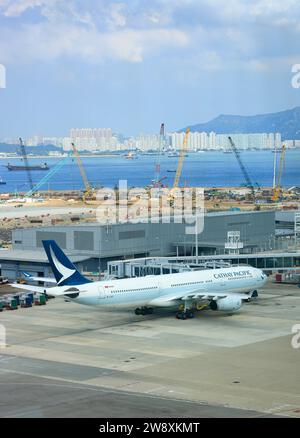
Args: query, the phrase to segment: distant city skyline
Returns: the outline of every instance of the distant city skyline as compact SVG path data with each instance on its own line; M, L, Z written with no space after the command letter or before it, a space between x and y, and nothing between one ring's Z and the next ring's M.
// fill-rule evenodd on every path
M69 136L63 137L55 137L34 136L24 139L26 145L33 147L44 145L53 145L61 148L66 152L71 151L73 142L75 143L77 150L81 152L85 151L89 152L133 150L139 150L143 152L159 150L163 151L174 150L179 151L182 147L184 140L185 132L168 132L163 136L156 134L143 134L126 138L121 135L115 135L111 128L71 128ZM287 148L300 148L300 140L282 140L280 133L243 133L219 134L212 131L210 133L194 131L189 133L187 144L187 149L191 151L203 151L210 150L231 151L231 147L227 137L230 135L239 149L246 150L267 150L280 149L284 143ZM6 139L7 144L16 144L16 139Z
M207 121L221 114L253 115L274 112L298 106L300 91L291 86L292 66L300 63L299 36L300 5L298 1L234 0L154 0L146 2L142 0L102 0L98 2L90 0L0 0L0 63L6 69L6 88L0 88L0 137L22 136L27 137L35 133L47 136L55 135L64 136L71 126L108 126L126 136L137 135L142 132L158 133L160 124L163 120L171 133L188 125Z
M299 140L299 133L298 128L300 121L300 105L280 112L265 114L260 114L247 116L223 114L207 122L194 125L189 125L191 132L204 134L214 133L227 136L241 134L241 135L254 134L256 135L278 133L282 135L282 131L285 134L283 140L289 142L293 140ZM68 129L68 137L66 134L59 136L57 134L47 135L40 133L30 134L27 138L31 143L35 145L44 143L44 139L52 140L55 146L57 140L64 138L71 141L78 142L78 140L91 137L95 139L95 145L98 146L103 142L110 143L111 140L117 139L122 142L138 136L142 136L159 138L158 132L141 132L137 135L124 135L119 131L115 131L110 127L78 127ZM0 142L13 144L19 142L19 134L12 137L0 137ZM181 134L186 131L186 128L173 131L169 131L168 135L173 134ZM271 128L277 128L276 131Z

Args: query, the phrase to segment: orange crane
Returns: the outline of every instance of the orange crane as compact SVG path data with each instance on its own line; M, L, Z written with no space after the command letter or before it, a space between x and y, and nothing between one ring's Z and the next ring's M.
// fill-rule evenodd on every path
M73 154L76 158L77 162L81 175L85 188L85 190L83 194L83 201L86 202L86 199L92 196L93 190L88 180L82 161L78 151L76 148L74 143L71 143L73 151Z
M180 155L179 157L178 164L174 181L173 188L174 189L178 188L181 175L183 166L184 159L186 154L188 144L188 140L190 132L190 128L187 128L184 139L183 144L180 151Z
M280 198L282 193L281 186L281 179L284 167L285 160L286 146L283 144L281 152L279 166L279 170L277 176L277 177L273 191L272 201L277 202Z

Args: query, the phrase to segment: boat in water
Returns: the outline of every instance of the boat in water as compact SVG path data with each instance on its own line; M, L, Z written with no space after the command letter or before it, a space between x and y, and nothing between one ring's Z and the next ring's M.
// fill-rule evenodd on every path
M141 152L140 155L151 156L155 156L160 155L158 151L148 151L146 152Z
M170 158L174 157L178 157L181 155L176 151L169 151L167 156Z
M136 153L132 152L127 152L129 153L125 154L125 158L128 159L137 159L138 157Z
M45 163L40 165L31 166L17 165L11 165L9 162L6 166L9 171L16 171L35 170L49 170L49 166Z
M0 185L5 185L6 184L5 180L4 182L0 176Z

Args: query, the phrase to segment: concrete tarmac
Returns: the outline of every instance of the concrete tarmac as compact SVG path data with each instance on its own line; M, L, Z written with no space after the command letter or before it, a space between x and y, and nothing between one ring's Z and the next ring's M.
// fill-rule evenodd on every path
M132 311L112 312L65 302L59 299L52 300L45 306L0 313L0 323L6 328L8 347L0 349L0 416L5 417L171 417L267 417L275 415L294 417L300 417L300 350L292 347L292 325L300 323L300 289L291 285L282 286L270 283L264 289L257 300L245 304L238 313L230 314L205 310L197 313L195 319L183 321L175 319L173 311L159 311L146 317L134 315Z

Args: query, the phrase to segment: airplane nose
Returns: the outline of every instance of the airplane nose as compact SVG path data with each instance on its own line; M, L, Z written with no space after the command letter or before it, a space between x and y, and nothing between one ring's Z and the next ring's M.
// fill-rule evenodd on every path
M268 277L267 276L262 270L258 269L257 270L260 275L261 280L266 281Z

